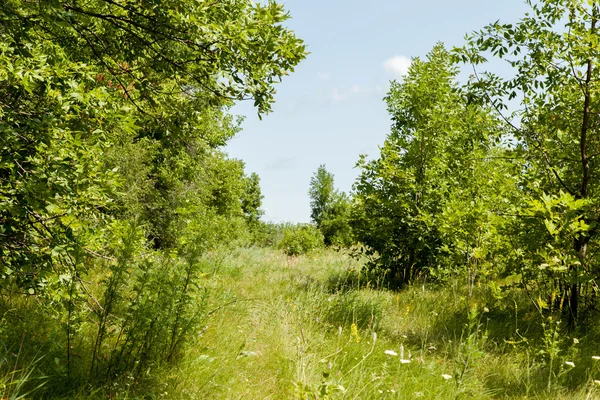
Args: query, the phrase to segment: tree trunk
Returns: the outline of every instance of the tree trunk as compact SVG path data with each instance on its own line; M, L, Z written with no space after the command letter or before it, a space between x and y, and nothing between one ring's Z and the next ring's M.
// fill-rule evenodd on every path
M573 331L577 327L578 321L578 315L581 286L579 280L580 269L584 269L587 252L587 249L589 241L589 237L585 236L580 236L575 242L574 248L578 255L580 265L572 266L571 269L573 276L575 280L571 284L569 291L568 302L568 324L569 330Z

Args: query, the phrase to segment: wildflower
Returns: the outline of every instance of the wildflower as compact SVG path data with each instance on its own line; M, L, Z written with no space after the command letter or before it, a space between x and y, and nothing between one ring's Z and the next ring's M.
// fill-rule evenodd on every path
M408 359L405 359L404 356L404 347L402 344L400 347L400 363L403 364L407 364L411 362L410 359L411 357L410 352L409 350L409 354Z
M570 361L566 361L565 364L566 365L572 368L576 367L575 366L575 364L574 363Z
M573 343L575 344L579 344L579 340L577 338L573 338Z
M442 377L446 380L452 379L452 376L448 374L442 374Z
M354 322L351 326L351 335L355 340L358 344L360 342L361 338L360 338L357 325Z
M489 308L488 307L484 307L483 311L485 312L483 313L488 313L489 312Z
M384 354L385 353L387 355L393 356L397 356L398 355L395 351L391 350L385 350Z
M594 385L599 386L600 386L600 380L595 380L593 381Z
M600 356L592 356L592 360L597 361L599 361L600 360Z

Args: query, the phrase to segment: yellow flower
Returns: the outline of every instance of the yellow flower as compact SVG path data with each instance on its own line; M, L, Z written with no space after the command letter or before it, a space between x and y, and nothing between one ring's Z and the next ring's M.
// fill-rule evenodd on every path
M351 328L351 335L357 343L359 343L361 339L359 335L358 328L356 324L354 323L352 323Z

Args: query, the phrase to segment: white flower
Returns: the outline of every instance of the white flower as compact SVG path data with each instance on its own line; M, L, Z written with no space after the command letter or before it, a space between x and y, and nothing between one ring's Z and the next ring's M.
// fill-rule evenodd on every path
M405 359L404 356L404 347L402 344L400 347L400 360L401 364L407 364L411 362L410 357L411 359L410 349L409 352L408 359Z
M570 361L566 361L565 364L566 365L572 368L576 367L575 366L575 364L574 363Z
M391 350L385 350L385 352L384 353L391 356L396 356L398 355L395 351Z
M452 376L448 374L442 374L442 377L446 380L452 379Z
M575 344L579 344L579 340L577 338L573 338L573 343Z
M593 381L594 385L599 386L600 386L600 380L595 380Z
M600 356L592 356L592 360L597 361L599 361L600 360Z

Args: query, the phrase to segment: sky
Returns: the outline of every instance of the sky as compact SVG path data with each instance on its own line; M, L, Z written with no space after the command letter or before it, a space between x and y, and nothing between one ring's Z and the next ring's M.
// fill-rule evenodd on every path
M255 172L260 176L263 199L264 220L276 222L310 222L310 200L307 194L311 177L321 164L325 164L328 171L334 174L336 188L349 193L359 172L355 167L361 153L375 159L392 124L383 101L391 79L401 79L406 72L413 57L424 57L438 41L450 48L464 44L465 35L497 20L513 24L529 10L523 0L440 0L418 1L394 0L289 0L283 2L292 17L286 25L305 41L310 53L291 75L278 84L273 111L260 120L251 102L241 102L233 108L232 113L245 116L241 131L225 148L230 156L245 161L247 174Z

